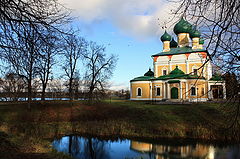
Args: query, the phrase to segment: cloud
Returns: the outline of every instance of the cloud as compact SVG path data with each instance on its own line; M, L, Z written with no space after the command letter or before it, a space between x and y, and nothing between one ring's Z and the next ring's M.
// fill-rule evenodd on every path
M166 2L165 0L108 0L60 0L64 5L73 10L73 14L79 17L80 20L84 22L90 26L97 22L106 20L109 21L119 29L123 33L134 37L139 39L143 39L158 35L164 31L160 28L170 19L168 18L172 16L170 13L174 6L170 2Z
M125 90L129 90L129 82L118 82L112 81L110 82L109 83L109 89L112 90L116 90L116 91L124 89Z

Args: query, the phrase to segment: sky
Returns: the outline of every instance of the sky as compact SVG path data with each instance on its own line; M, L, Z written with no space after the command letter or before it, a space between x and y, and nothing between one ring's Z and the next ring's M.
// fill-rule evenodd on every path
M112 77L110 80L111 85L111 89L119 90L122 89L129 89L130 80L136 77L141 76L150 68L153 69L153 62L151 55L158 53L162 51L162 43L159 39L164 31L163 27L165 27L168 32L173 35L172 31L172 27L176 21L172 19L171 11L176 8L176 4L169 3L163 0L59 0L63 5L72 10L72 16L76 17L74 23L80 30L80 34L88 40L94 41L101 45L106 45L106 54L114 54L118 56L118 60L116 68Z

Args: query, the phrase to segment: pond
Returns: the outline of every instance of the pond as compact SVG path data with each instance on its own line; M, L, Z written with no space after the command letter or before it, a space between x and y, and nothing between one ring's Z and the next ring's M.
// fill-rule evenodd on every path
M53 148L58 151L63 152L70 155L74 158L79 159L240 159L240 145L216 146L218 145L204 144L195 142L193 143L175 143L168 144L167 142L161 143L161 141L147 142L138 141L125 139L121 140L114 141L108 140L102 140L95 138L86 138L79 136L66 136L59 139L54 140L52 144Z

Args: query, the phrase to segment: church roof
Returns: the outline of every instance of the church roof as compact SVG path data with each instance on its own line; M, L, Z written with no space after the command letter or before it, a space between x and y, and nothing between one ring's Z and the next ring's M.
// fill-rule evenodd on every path
M170 75L180 75L185 74L183 71L178 68L178 66L176 66L176 67L172 72L171 70Z
M204 40L201 38L200 37L199 44L204 44Z
M172 40L170 42L170 48L175 48L179 45L178 44L174 39L173 37Z
M167 75L159 76L159 77L155 79L157 80L161 80L176 79L205 79L205 78L197 76L198 75L183 74L171 74Z
M190 34L190 38L195 38L196 37L200 38L201 34L197 29L194 28L190 31L189 36Z
M200 77L196 75L184 74L168 74L170 75L166 75L160 76L156 78L157 77L143 76L137 77L131 80L130 82L137 81L149 81L160 80L164 80L179 79L205 79L204 77Z
M160 38L162 42L165 41L171 41L172 37L165 31L165 33L160 37L162 38Z
M137 77L131 80L130 82L135 81L150 81L155 79L155 77L149 76L139 76L141 77Z
M179 79L205 79L204 77L200 77L196 75L185 74L183 71L178 68L178 66L176 66L176 67L172 72L171 70L170 74L157 77L158 78L151 76L146 76L148 72L151 71L152 72L149 68L149 70L146 74L145 72L144 76L137 77L132 80L131 79L131 83L133 81L146 81L161 80Z
M180 83L180 80L169 80L168 83Z
M176 68L167 75L160 76L157 78L156 79L164 80L171 79L198 79L198 78L202 79L203 78L196 75L185 74L183 71L178 68L178 66L176 66Z
M181 19L174 27L174 32L175 34L184 33L189 33L191 31L192 27L192 25L187 21L182 18Z
M154 76L154 72L153 71L152 72L150 68L144 75L145 76L149 76L153 77Z
M203 49L193 49L190 47L179 47L177 48L171 48L170 51L157 53L157 54L152 55L152 57L159 56L171 55L182 54L188 53L199 52L207 52L207 50Z
M214 74L210 80L211 81L223 81L223 79L220 75L216 74L215 76Z
M154 73L155 72L151 71L150 67L149 69L144 75L144 76L137 77L130 81L148 81L154 79Z

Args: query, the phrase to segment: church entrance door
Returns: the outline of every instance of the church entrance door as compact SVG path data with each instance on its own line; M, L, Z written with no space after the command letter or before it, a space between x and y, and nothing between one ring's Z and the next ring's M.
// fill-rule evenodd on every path
M211 86L213 98L216 99L222 99L223 97L223 86L221 85L213 85Z
M174 87L172 88L171 89L171 99L178 99L178 88Z

